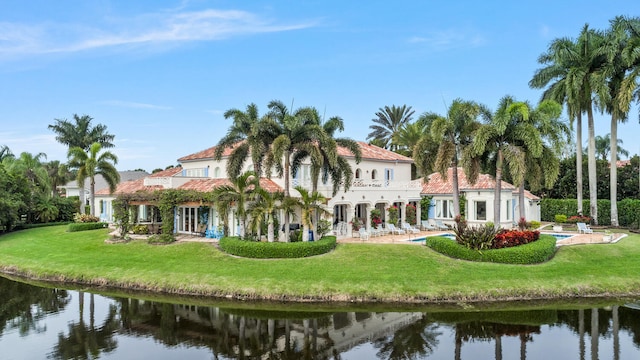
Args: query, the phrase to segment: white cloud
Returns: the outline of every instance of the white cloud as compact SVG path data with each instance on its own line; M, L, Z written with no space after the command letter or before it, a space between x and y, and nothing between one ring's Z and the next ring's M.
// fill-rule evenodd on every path
M200 11L169 11L146 14L131 18L109 19L102 25L65 24L57 23L27 24L7 22L0 22L0 56L5 58L50 53L69 53L94 49L127 46L140 46L169 43L176 43L198 41L212 41L242 35L288 31L302 29L314 26L314 22L305 22L286 24L277 22L246 11L205 9Z
M486 43L486 39L479 33L469 31L451 30L433 32L424 36L416 36L410 37L407 41L410 43L419 44L423 44L435 50L445 50L464 47L478 47L483 45Z
M145 103L133 102L129 101L111 100L100 102L100 104L112 106L131 108L145 109L162 110L171 110L173 107Z

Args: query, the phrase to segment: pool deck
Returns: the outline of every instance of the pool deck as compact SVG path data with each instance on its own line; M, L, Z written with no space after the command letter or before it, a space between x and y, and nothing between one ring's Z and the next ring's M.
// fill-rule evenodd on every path
M429 236L435 236L443 234L452 234L452 231L421 231L420 233L410 234L390 234L379 236L370 236L369 239L364 240L358 237L357 232L355 237L342 235L337 237L337 243L359 243L382 244L422 245L423 243L410 241L419 238ZM556 232L560 234L573 236L556 241L558 247L562 246L588 244L603 244L614 243L627 236L626 234L618 233L612 233L612 240L605 241L603 232L595 232L592 234L582 234L572 231ZM180 242L217 242L217 240L203 237L184 235L180 235L175 238ZM551 233L542 228L541 233Z

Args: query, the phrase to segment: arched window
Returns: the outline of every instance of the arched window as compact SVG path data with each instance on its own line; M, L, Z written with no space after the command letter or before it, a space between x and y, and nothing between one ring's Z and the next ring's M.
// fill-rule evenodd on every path
M377 176L377 172L374 168L374 170L372 170L371 174L371 178L372 180L376 180Z
M355 179L361 179L361 171L358 167L358 169L356 169L355 175Z

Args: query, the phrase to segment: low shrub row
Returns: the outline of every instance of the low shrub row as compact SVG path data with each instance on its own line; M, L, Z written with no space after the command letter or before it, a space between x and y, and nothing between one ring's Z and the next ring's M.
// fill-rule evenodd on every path
M38 228L42 227L55 226L62 225L66 225L70 223L69 221L63 221L59 222L38 223L28 224L23 224L23 223L15 225L13 228L14 231L28 229Z
M172 243L176 241L174 236L172 235L174 234L166 234L162 233L164 234L158 234L150 236L147 241L150 244L160 245L164 244L168 244Z
M103 228L107 228L108 224L103 222L89 222L85 223L70 223L68 226L68 232L73 232L91 230Z
M318 241L310 242L298 242L290 243L276 242L270 243L241 240L235 237L222 238L219 243L220 248L224 251L230 254L243 257L264 259L269 258L301 258L324 254L332 250L336 247L336 236L326 236Z
M456 242L444 237L427 237L426 245L435 251L454 258L471 261L513 264L534 264L543 262L548 260L555 254L556 246L556 240L553 236L547 235L541 235L539 240L528 244L519 246L499 249L483 250L473 250L461 245Z

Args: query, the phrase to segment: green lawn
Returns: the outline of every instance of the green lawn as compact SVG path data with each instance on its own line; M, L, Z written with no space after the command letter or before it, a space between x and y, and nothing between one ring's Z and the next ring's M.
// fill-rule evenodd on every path
M7 272L15 272L35 278L187 294L231 296L280 300L300 300L305 299L339 301L362 300L412 302L498 300L587 296L638 296L640 292L640 235L632 235L615 244L562 247L551 261L537 265L511 265L469 262L448 258L422 246L391 244L341 244L331 253L311 258L272 260L241 259L226 255L210 244L200 243L186 243L158 246L139 241L122 244L106 244L107 229L67 233L65 225L21 231L0 237L0 268Z

